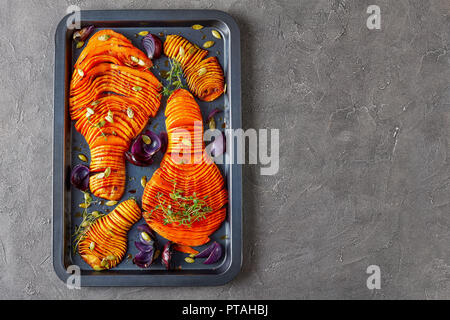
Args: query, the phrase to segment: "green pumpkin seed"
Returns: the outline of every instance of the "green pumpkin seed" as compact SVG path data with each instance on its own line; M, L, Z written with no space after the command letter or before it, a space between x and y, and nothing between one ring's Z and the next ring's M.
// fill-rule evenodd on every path
M103 172L100 173L96 175L96 179L103 179L105 177L105 173Z
M224 87L223 93L225 94L227 90L227 84L225 84Z
M190 258L194 258L196 255L197 254L193 254L193 253L189 255Z
M193 263L196 261L194 259L190 257L186 257L184 260L188 263Z
M94 250L95 246L95 243L93 242L91 242L89 248L91 251Z
M102 34L104 35L100 35L98 38L99 41L105 41L109 40L111 36L107 34Z
M101 212L97 211L93 211L92 214L93 217L95 218L99 218L101 216Z
M84 76L84 73L82 69L77 69L77 71L81 78L82 77Z
M111 168L109 167L105 169L104 174L104 175L106 179L110 174L111 172Z
M220 34L217 30L212 30L211 32L214 37L218 39L221 39L222 38Z
M80 206L78 207L85 209L89 207L90 205L90 203L82 203L78 205Z
M143 36L145 36L149 34L149 31L142 31L138 33L138 35Z
M214 118L213 117L209 120L208 124L210 129L214 130L215 128L216 130L216 123Z
M117 204L117 201L113 200L109 200L111 201L108 201L104 204L107 206L113 206Z
M148 177L145 176L141 177L141 184L144 189L145 187L147 182L147 178Z
M84 43L84 41L79 41L78 43L77 41L76 48L79 49L82 47L83 47Z
M137 92L142 90L142 87L138 86L133 86L132 89L133 90Z
M84 192L84 196L85 202L89 203L93 200L91 196L88 192Z
M146 241L150 241L151 239L151 237L145 232L141 232L141 234L142 238Z
M146 65L144 61L140 59L138 61L138 65L143 66L145 66Z
M104 258L101 262L101 266L104 267L106 267L108 263L108 261Z
M206 74L207 70L205 67L202 68L198 70L198 75L201 76L205 74Z
M206 41L203 45L204 48L208 48L212 47L215 43L215 42L211 40L212 41Z
M83 154L79 154L78 157L81 161L88 162L88 161L87 157Z
M179 53L180 57L184 57L185 55L185 51L183 47L180 47L179 49Z
M130 108L132 107L128 107L127 111L127 115L131 120L134 116L134 113L132 109Z
M84 221L81 223L81 227L85 228L85 227L89 226L89 222L88 221Z
M110 261L112 261L116 259L116 256L114 255L110 255L106 256L106 259Z
M203 29L203 26L199 24L194 24L192 27L192 29L196 30L200 30Z
M101 271L105 269L100 266L95 266L92 268L96 271Z
M150 138L151 137L149 137L146 135L142 135L142 139L144 143L148 145L149 144L152 142Z
M130 57L130 58L133 62L138 63L139 59L137 57L133 56Z
M91 103L91 106L95 106L99 104L101 102L98 100L94 101Z
M95 113L93 109L88 107L87 106L86 111L87 113L91 114L91 115Z

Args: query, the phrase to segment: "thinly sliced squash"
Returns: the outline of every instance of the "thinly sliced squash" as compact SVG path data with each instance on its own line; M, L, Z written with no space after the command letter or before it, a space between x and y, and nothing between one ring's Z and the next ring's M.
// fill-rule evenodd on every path
M217 167L205 154L203 140L194 141L195 135L188 137L188 144L194 146L194 143L200 143L200 153L194 147L187 149L176 151L198 161L197 162L181 163L174 160L175 156L173 147L177 129L182 128L188 131L197 132L199 137L203 136L202 116L193 96L187 91L183 89L178 89L169 97L165 113L166 117L166 127L168 131L169 147L159 167L145 186L142 202L144 211L143 216L150 227L164 237L182 246L199 246L209 241L209 236L218 229L225 218L226 214L225 206L228 200L228 195L222 175ZM175 210L179 209L178 204L171 197L175 183L177 189L181 189L186 197L194 195L200 199L204 199L211 211L206 214L205 219L196 221L190 226L176 223L164 224L164 213L158 205L161 202ZM190 116L183 118L183 113Z
M123 195L125 188L125 166L124 153L129 147L130 142L144 129L149 117L154 117L159 109L161 84L149 70L152 65L151 61L143 52L132 45L131 41L119 33L107 29L99 31L93 35L81 53L75 65L70 86L69 110L71 117L75 121L75 127L85 138L91 150L91 158L90 171L96 173L90 177L90 190L96 196L110 200L119 200ZM110 168L111 172L108 177L98 178L99 174ZM133 110L133 117L128 116L128 109Z
M167 56L180 62L189 87L190 91L200 99L204 101L213 101L224 93L225 88L224 75L223 70L216 57L205 58L209 51L201 49L184 38L178 35L168 35L164 43L164 52Z
M127 250L127 233L131 228L141 217L141 211L135 200L130 199L121 203L110 213L98 219L89 227L84 236L78 245L78 250L81 257L95 270L101 270L113 268L123 260Z

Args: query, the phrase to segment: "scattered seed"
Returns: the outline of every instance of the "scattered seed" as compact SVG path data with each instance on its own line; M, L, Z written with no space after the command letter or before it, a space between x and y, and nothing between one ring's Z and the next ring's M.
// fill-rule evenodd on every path
M94 218L99 218L101 215L102 214L98 211L94 211L93 210L92 215Z
M192 27L192 29L196 30L200 30L203 29L203 26L199 24L194 24Z
M107 267L106 266L108 263L106 259L104 258L101 262L101 266L103 267Z
M220 34L217 30L212 30L211 32L214 37L218 39L222 39L221 35Z
M79 41L78 43L77 41L76 48L79 49L82 47L83 47L84 43L84 41Z
M138 65L143 66L145 66L145 62L141 59L138 60Z
M142 238L146 241L150 241L151 239L151 237L145 232L141 232L141 234Z
M223 93L225 94L227 90L227 84L225 84L224 87Z
M95 246L95 243L93 242L91 242L89 248L91 251L94 250Z
M127 115L131 120L134 116L134 113L131 107L128 107L127 111Z
M145 36L149 34L149 31L142 31L138 33L138 35L143 36Z
M216 123L214 118L213 117L209 120L208 124L210 129L214 130L215 128L216 130Z
M192 253L188 256L191 258L193 258L197 255Z
M145 188L147 181L147 177L145 176L144 175L141 179L141 184L143 188Z
M138 63L139 59L138 58L134 56L130 56L131 61L136 62L134 63Z
M184 57L185 55L185 51L183 47L181 46L180 45L179 52L180 57Z
M113 117L109 115L108 114L105 118L105 120L106 120L111 123L115 122L114 121Z
M82 76L83 78L84 74L83 70L79 69L77 69L77 71L81 78Z
M202 68L198 70L198 75L201 76L205 74L206 74L207 70L205 67L202 67Z
M89 207L90 205L90 203L82 203L78 205L80 206L78 207L85 209Z
M87 113L92 115L93 114L95 113L93 109L88 107L87 106L86 111Z
M106 259L112 261L116 259L116 256L114 255L108 255L107 257L106 255Z
M87 157L83 154L79 154L78 157L81 161L88 162L88 161Z
M100 266L95 266L92 268L96 271L101 271L105 269Z
M106 34L102 34L104 35L100 35L98 38L99 41L108 41L106 40L110 39L111 36Z
M190 257L186 257L184 260L188 263L193 263L196 261L194 259Z
M132 89L133 90L137 92L142 90L142 87L138 86L133 86Z
M149 137L146 135L142 135L142 139L144 143L148 145L149 144L152 142L150 138L151 137Z
M85 228L86 227L90 224L89 223L88 221L84 221L81 223L81 227Z
M96 179L103 179L105 177L105 173L103 172L100 173L96 175Z
M110 174L111 172L111 168L109 167L107 167L104 172L104 175L106 179Z
M117 204L117 201L113 200L109 200L111 201L108 201L104 204L107 206L113 206Z
M215 42L211 40L212 41L206 41L203 45L204 48L208 48L212 47L215 43Z

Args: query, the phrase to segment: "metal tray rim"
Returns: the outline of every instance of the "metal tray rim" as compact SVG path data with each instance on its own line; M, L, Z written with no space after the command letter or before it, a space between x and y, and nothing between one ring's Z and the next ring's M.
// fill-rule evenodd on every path
M230 209L230 213L233 217L232 222L233 235L231 241L231 263L225 271L219 274L191 275L170 274L164 275L82 275L82 286L207 286L222 285L232 280L240 272L242 265L242 170L241 165L232 164L230 173L232 184ZM66 24L69 14L58 23L55 34L54 104L53 157L53 197L52 201L53 215L52 249L53 265L56 274L65 283L70 275L65 268L63 258L63 238L64 234L63 215L64 162L63 158L64 142L64 108L57 108L56 106L65 104L64 85L60 78L65 76L64 67L64 56ZM229 84L231 109L231 128L242 128L241 111L241 83L240 32L236 21L227 13L217 10L196 10L170 9L168 10L87 10L81 12L83 21L95 20L110 21L139 21L147 19L156 14L160 17L169 15L171 20L190 20L194 17L199 20L218 20L224 23L230 30L230 55L231 59Z

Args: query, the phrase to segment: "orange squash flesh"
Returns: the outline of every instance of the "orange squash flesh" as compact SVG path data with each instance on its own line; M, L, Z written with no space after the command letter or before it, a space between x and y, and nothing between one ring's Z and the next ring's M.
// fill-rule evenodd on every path
M125 188L125 165L124 152L129 149L130 142L144 129L149 117L154 117L159 109L161 84L149 70L152 65L152 61L143 52L132 45L131 41L122 35L111 30L101 30L93 35L81 53L75 65L70 85L69 110L71 117L75 121L75 127L85 138L91 150L91 159L90 170L94 173L102 173L108 168L112 169L110 175L104 178L100 178L96 175L90 176L90 189L95 196L111 200L119 200L123 195ZM108 113L112 113L113 123L107 120ZM128 116L132 110L132 117Z
M223 71L216 57L205 58L209 51L201 49L184 38L178 35L168 35L164 43L164 53L169 57L178 61L181 65L190 91L203 101L212 101L219 97L223 93L225 88L224 75Z
M135 200L130 199L121 203L110 213L98 219L89 227L84 236L84 240L80 241L78 248L80 256L95 270L101 270L113 268L123 260L127 250L127 234L129 230L141 217L141 211Z
M194 147L194 132L198 133L198 137L203 137L203 131L202 118L199 107L194 98L187 90L178 89L169 97L165 113L166 117L166 126L168 133L169 146L159 168L155 172L145 187L142 202L144 211L143 215L148 225L159 234L169 240L183 246L182 249L187 252L186 246L198 246L207 243L210 235L218 229L225 218L226 214L225 206L228 200L228 195L222 175L217 167L204 153L204 145L203 140L198 140L201 146L201 151L196 151ZM194 221L191 226L181 225L176 222L164 225L164 213L160 208L155 209L159 202L157 195L161 194L161 202L165 201L166 206L170 205L174 210L178 210L178 204L170 196L174 188L176 182L176 188L184 191L183 196L190 196L194 194L200 199L207 197L205 201L212 210L206 214L206 219ZM177 140L176 129L182 128L193 134L189 137L184 137L192 147L187 149L176 150ZM175 156L173 150L179 155L197 159L198 163L184 163L173 160ZM197 131L194 131L194 126L197 126ZM181 115L190 115L185 118Z

